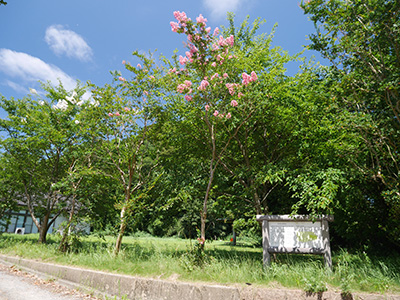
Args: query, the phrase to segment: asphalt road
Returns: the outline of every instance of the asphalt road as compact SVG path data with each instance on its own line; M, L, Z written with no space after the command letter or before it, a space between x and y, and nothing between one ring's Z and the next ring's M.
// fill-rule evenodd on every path
M0 265L0 300L79 300L98 299L96 298L79 292L54 283L51 280L45 281L35 276L18 270L12 267Z

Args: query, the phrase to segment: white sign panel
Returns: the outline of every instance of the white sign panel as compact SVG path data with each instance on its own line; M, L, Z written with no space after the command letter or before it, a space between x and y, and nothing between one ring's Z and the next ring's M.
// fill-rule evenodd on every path
M322 234L321 229L321 222L306 222L269 222L269 227L270 245L271 247L304 248L323 248Z

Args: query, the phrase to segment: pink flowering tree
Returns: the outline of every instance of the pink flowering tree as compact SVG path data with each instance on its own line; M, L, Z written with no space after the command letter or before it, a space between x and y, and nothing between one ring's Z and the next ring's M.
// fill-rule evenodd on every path
M120 212L119 232L117 238L114 251L117 256L121 248L122 239L130 219L135 213L135 208L140 201L154 185L153 172L157 165L156 158L149 159L149 153L148 140L151 133L156 128L155 123L157 119L157 111L159 100L157 95L158 69L154 67L154 60L136 52L133 54L141 59L141 63L133 65L125 61L122 62L125 68L134 75L130 78L124 78L120 72L114 72L114 85L107 85L103 87L93 87L93 96L100 105L87 114L87 118L93 129L93 137L96 141L95 156L98 162L97 167L102 174L115 180L122 191L122 196L116 195L118 199L116 205Z
M217 27L213 30L207 26L207 20L201 15L197 17L195 21L188 18L184 12L177 11L173 13L177 21L169 23L173 32L186 35L186 49L185 56L180 55L176 66L171 66L168 73L171 81L175 82L175 91L179 99L186 102L185 109L181 111L187 117L191 116L199 120L206 140L203 146L207 147L209 164L208 180L205 190L203 205L201 215L200 243L204 245L206 234L207 207L216 171L228 149L230 143L237 134L241 127L251 116L254 109L254 104L256 96L253 91L253 87L258 84L258 77L255 71L245 70L238 63L235 53L235 39L233 35L223 36Z

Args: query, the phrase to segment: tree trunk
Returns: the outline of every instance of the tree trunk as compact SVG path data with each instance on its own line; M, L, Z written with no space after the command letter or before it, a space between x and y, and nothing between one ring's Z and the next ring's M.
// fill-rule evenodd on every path
M41 223L39 230L39 238L38 243L42 243L45 244L46 242L46 240L48 229L49 216L47 213L44 217L43 221Z
M72 205L67 225L64 229L63 236L61 242L60 241L59 251L64 252L66 252L67 251L69 246L68 243L68 238L70 234L70 230L74 215L75 211L75 205L76 197L74 194L73 198Z
M66 253L68 249L68 239L70 227L71 223L69 221L67 225L64 229L63 235L59 246L59 251Z
M207 205L210 192L212 185L213 180L215 171L214 163L214 159L212 159L210 165L210 172L209 181L207 187L203 205L203 209L201 213L201 240L200 242L202 246L201 247L203 250L205 242L206 238L206 230L207 210Z
M120 227L118 235L115 246L114 254L117 256L118 255L121 248L122 240L126 226L126 204L127 206L126 202L125 204L121 211L120 218Z

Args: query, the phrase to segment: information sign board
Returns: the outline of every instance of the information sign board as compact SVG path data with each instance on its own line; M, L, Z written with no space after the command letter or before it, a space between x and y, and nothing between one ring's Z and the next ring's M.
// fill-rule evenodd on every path
M279 252L288 253L297 253L320 254L324 255L327 266L332 267L331 257L328 221L333 221L333 216L323 216L312 219L306 215L298 215L294 216L284 215L265 215L267 216L257 215L257 221L262 222L263 232L263 242L264 264L270 264L270 253L275 253Z
M314 222L270 222L269 226L270 236L270 247L301 248L323 248L322 240L321 227L321 221L313 223Z

